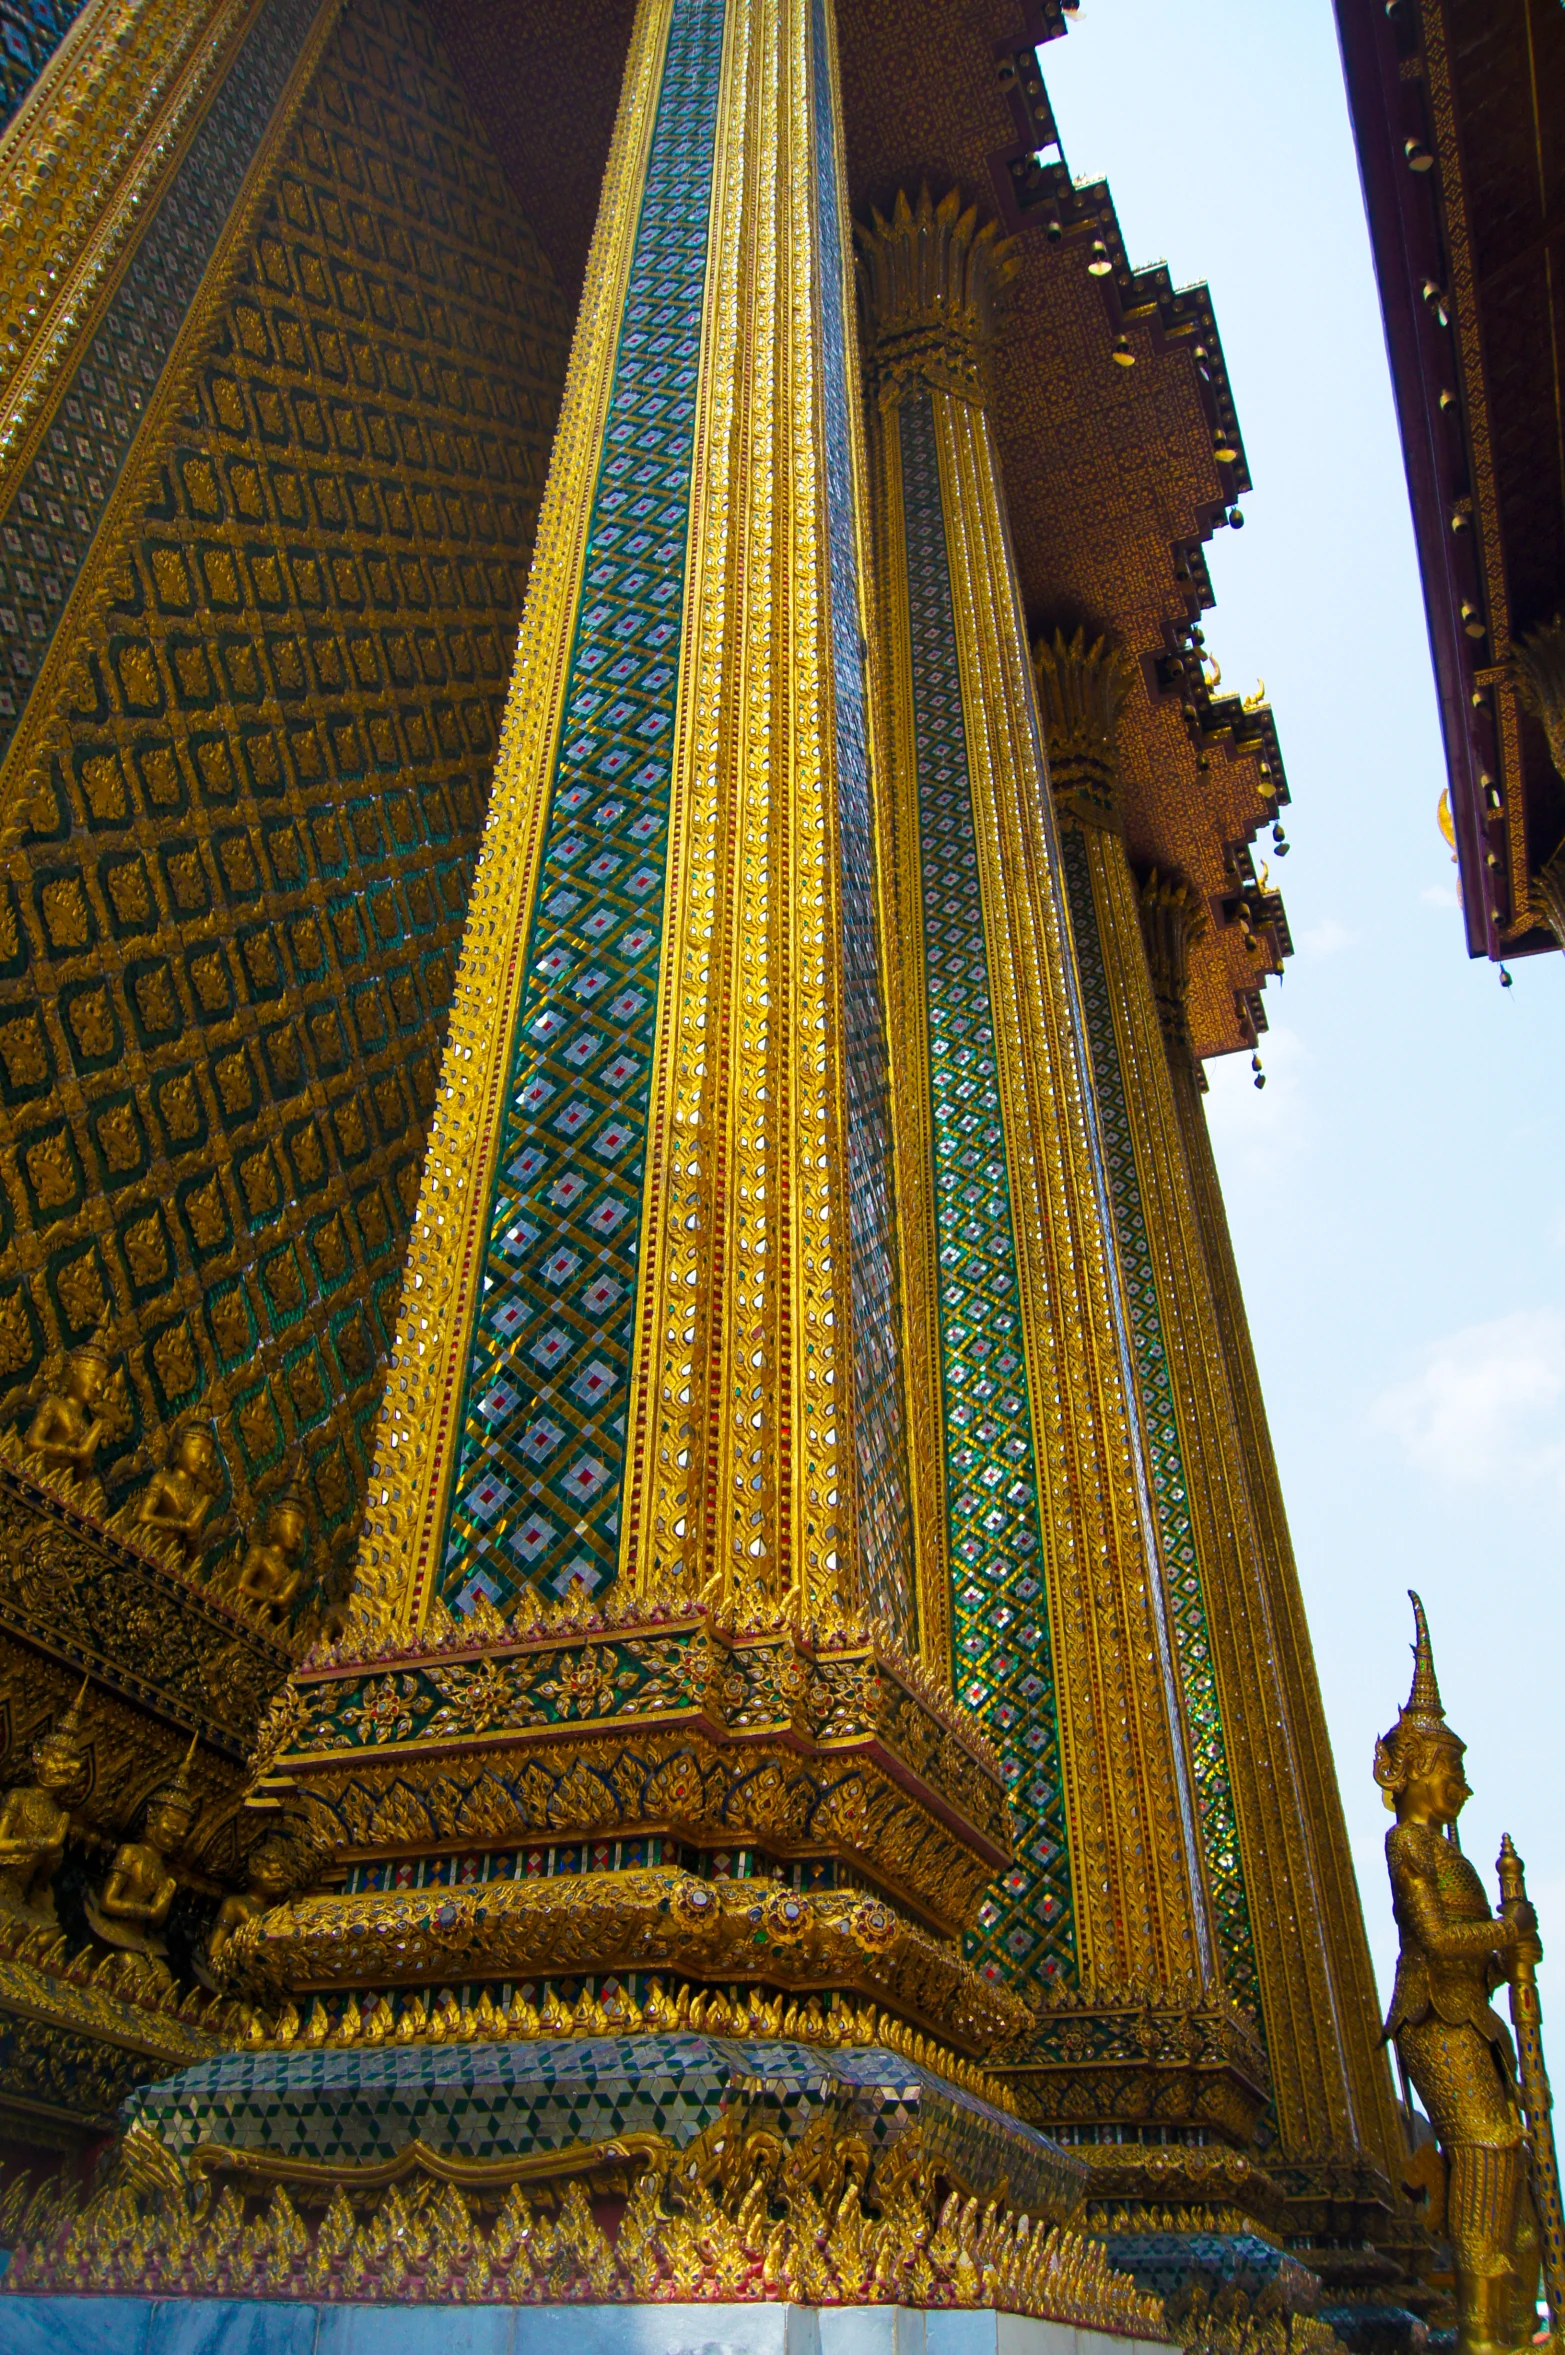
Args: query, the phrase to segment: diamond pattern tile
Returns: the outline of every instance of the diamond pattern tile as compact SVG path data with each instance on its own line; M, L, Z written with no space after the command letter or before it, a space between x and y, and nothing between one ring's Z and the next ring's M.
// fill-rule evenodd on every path
M586 562L502 1142L445 1553L444 1591L455 1608L470 1611L480 1591L501 1609L526 1585L559 1596L575 1581L599 1591L614 1577L647 1101L663 912L669 778L723 0L676 0L633 258Z
M710 2038L695 2033L228 2054L131 2095L122 2122L139 2121L180 2157L202 2142L332 2163L366 2164L393 2157L416 2136L436 2150L490 2161L633 2132L655 2132L685 2146L739 2093L781 2112L782 2130L794 2135L828 2101L878 2150L920 2123L933 2150L981 2195L1007 2181L1017 2203L1038 2205L1066 2162L1045 2136L935 2073L881 2047L825 2048L783 2040Z
M958 1693L984 1721L1002 1753L1019 1833L1015 1866L987 1895L967 1948L990 1977L1074 1975L1074 1933L1058 1757L1058 1725L1041 1551L1040 1503L1023 1347L1005 1139L997 1079L987 957L932 413L927 397L900 409L923 881L949 1533L953 1573L954 1671Z

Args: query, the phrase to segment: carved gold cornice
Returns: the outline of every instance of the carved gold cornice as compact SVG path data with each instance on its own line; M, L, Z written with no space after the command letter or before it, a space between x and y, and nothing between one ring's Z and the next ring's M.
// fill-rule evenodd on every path
M1118 832L1121 822L1115 730L1134 673L1126 656L1101 638L1088 645L1084 630L1079 629L1070 641L1058 630L1052 644L1040 639L1033 650L1033 667L1053 793L1061 814Z
M1001 238L996 221L979 222L976 205L964 208L955 188L934 205L925 185L914 204L899 190L889 222L874 211L870 227L857 226L862 288L870 329L870 363L882 410L894 407L918 389L941 391L977 405L985 398L985 355L993 338L1000 295L1020 267L1012 241Z
M584 1976L677 1970L725 1985L742 1975L796 1991L838 1989L940 2034L971 2055L1016 2038L1029 2016L1018 1996L983 1979L951 1944L904 1920L881 1900L853 1889L799 1893L761 1881L711 1882L675 1868L642 1868L615 1872L304 1898L257 1917L237 1931L224 1952L223 1968L231 1983L275 2001L284 1990L351 1990L418 1983L535 1980L547 1973Z

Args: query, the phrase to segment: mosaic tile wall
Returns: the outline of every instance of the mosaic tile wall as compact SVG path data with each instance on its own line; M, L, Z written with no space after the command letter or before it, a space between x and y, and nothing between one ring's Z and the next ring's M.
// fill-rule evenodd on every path
M1075 1975L1074 1927L1058 1755L1058 1727L1040 1532L1040 1502L1022 1338L1006 1147L996 1070L986 947L932 409L926 395L896 411L900 425L923 879L927 995L956 1690L983 1720L1001 1752L1018 1829L1016 1865L988 1894L966 1948L990 1977Z
M0 521L0 756L12 740L18 716L81 567L155 386L314 19L318 0L275 0L259 16L216 95L60 399L56 419Z
M566 696L566 715L542 860L487 1253L444 1556L443 1592L458 1610L472 1610L480 1593L501 1608L526 1584L560 1595L575 1581L594 1591L615 1576L647 1103L663 911L669 783L710 188L725 0L676 0L627 293Z
M0 1377L12 1392L108 1314L120 1369L101 1463L114 1493L163 1457L166 1426L197 1407L213 1419L238 1520L297 1466L314 1478L316 1542L351 1523L362 1488L445 1015L570 327L548 274L419 14L391 0L356 0L327 45L256 222L223 284L203 278L212 247L314 15L309 0L270 0L146 230L0 533L0 703L8 733L195 293L190 372L130 459L143 473L87 557L72 643L25 713L43 740L21 782L22 856L0 880ZM234 1523L212 1516L213 1545L232 1547Z
M417 2137L436 2149L491 2161L640 2131L666 2135L683 2148L740 2093L763 2100L783 2131L793 2136L828 2102L875 2154L910 2130L923 2126L926 2149L982 2195L1007 2181L1012 2198L1035 2211L1058 2205L1075 2172L1045 2136L960 2086L882 2047L826 2048L779 2038L731 2039L676 2032L639 2035L226 2055L135 2093L124 2110L181 2156L205 2139L232 2149L279 2150L323 2162L390 2160Z
M1063 829L1061 849L1084 1006L1156 1511L1161 1531L1205 1859L1229 1990L1261 2020L1260 1990L1202 1586L1157 1290L1114 1026L1110 990L1093 900L1087 848L1077 827Z
M11 119L79 13L84 0L0 0L0 129Z
M848 1108L849 1189L863 1572L869 1606L911 1653L917 1646L899 1338L900 1324L889 1136L888 1072L879 964L866 719L863 639L859 620L853 472L846 385L850 351L842 259L842 228L826 0L813 0L814 125L822 258L821 317L837 758L838 824L842 871L842 963Z

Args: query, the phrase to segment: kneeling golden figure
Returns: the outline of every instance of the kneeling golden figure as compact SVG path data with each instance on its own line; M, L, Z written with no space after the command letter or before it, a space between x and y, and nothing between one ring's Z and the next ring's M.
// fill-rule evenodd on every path
M52 1923L56 1917L51 1883L70 1827L69 1797L81 1781L85 1760L80 1741L82 1707L88 1687L87 1679L60 1725L40 1737L32 1751L33 1780L10 1789L0 1804L0 1908Z
M193 1740L185 1761L175 1776L148 1799L141 1840L120 1845L105 1881L85 1899L85 1913L92 1931L109 1946L142 1955L165 1969L166 1947L163 1934L179 1884L168 1863L187 1840L199 1808L188 1772L196 1744Z
M1401 1951L1385 2036L1395 2042L1448 2163L1447 2224L1456 2278L1460 2355L1497 2355L1531 2342L1534 2311L1516 2259L1527 2190L1527 2154L1510 2031L1488 2002L1521 1953L1536 1948L1536 1926L1530 1905L1509 1901L1493 1916L1481 1880L1451 1834L1470 1792L1462 1769L1465 1745L1445 1722L1422 1604L1415 1593L1415 1667L1412 1690L1394 1728L1376 1744L1374 1775L1398 1820L1385 1839Z

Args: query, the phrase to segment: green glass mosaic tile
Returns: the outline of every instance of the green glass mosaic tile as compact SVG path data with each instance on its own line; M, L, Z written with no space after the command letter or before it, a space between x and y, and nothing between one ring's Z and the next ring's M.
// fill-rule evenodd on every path
M827 2104L877 2152L918 2125L931 2152L982 2194L1006 2182L1022 2207L1054 2205L1075 2164L1050 2139L949 2080L880 2046L828 2048L781 2039L729 2039L677 2032L613 2037L232 2054L137 2091L121 2113L125 2125L138 2121L181 2158L201 2142L332 2163L367 2164L392 2158L417 2136L433 2149L489 2162L640 2131L688 2144L737 2097L765 2103L790 2138Z
M956 1690L985 1723L1001 1751L1018 1828L1016 1863L987 1894L967 1950L990 1977L1075 1975L1074 1927L1058 1754L1058 1726L1041 1544L1039 1491L1022 1336L1006 1145L996 1069L985 935L932 412L926 397L899 409L909 590L931 1064L930 1074Z
M1261 2020L1259 1984L1209 1631L1154 1269L1085 844L1077 828L1065 828L1061 848L1121 1268L1152 1488L1161 1539L1196 1790L1202 1843L1229 1990Z
M501 1609L525 1585L562 1595L573 1581L601 1590L615 1575L647 1102L666 864L668 752L674 717L712 153L725 0L676 0L633 255L589 539L521 1008L446 1542L442 1590L460 1612L484 1596Z

